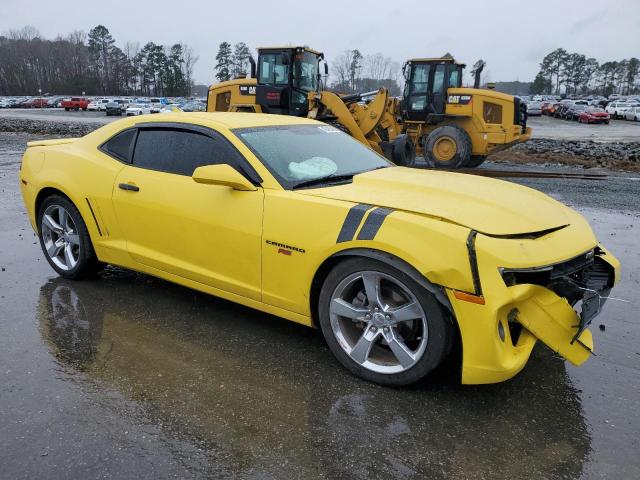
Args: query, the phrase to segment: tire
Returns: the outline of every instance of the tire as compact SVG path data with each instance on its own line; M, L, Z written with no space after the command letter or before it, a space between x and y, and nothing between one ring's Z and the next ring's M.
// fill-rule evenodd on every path
M65 111L69 111L70 109L71 108L65 107Z
M37 214L38 235L40 240L40 244L46 259L54 270L63 278L72 279L80 279L95 273L100 265L97 258L86 226L78 210L70 200L60 195L51 195L44 200Z
M452 169L464 167L471 159L471 140L468 134L461 128L456 126L446 125L437 128L427 135L423 137L423 154L427 165L433 168L450 168Z
M415 166L416 152L414 143L410 136L404 134L400 134L392 141L392 159L395 164L400 166L411 167Z
M469 161L465 166L468 168L474 168L480 166L487 158L487 156L483 155L472 155L470 160Z
M331 351L342 365L353 374L371 382L388 386L404 386L420 381L440 364L446 355L453 340L453 328L442 307L433 295L404 273L384 263L369 258L352 258L339 263L328 275L320 292L318 309L320 326L324 337ZM366 276L370 285L379 284L383 297L382 302L368 302L363 280ZM399 320L396 326L386 326L387 316L402 306L407 306L412 312L407 314L408 320ZM361 320L352 320L351 314L360 316ZM389 310L388 303L398 305ZM404 361L400 362L397 350ZM389 339L389 343L383 343L383 339Z
M608 120L607 119L604 123L607 125L609 125L610 121Z

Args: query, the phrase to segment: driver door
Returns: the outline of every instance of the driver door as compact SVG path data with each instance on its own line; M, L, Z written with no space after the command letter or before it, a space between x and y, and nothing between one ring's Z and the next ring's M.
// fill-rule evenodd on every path
M124 233L128 252L136 262L164 272L257 300L261 299L261 246L263 203L263 191L260 187L255 191L237 191L225 186L197 184L190 176L196 168L205 165L227 163L245 174L251 167L236 149L221 135L207 129L184 126L158 127L156 123L152 128L138 127L131 163L123 168L116 179L113 191L113 204L119 225Z

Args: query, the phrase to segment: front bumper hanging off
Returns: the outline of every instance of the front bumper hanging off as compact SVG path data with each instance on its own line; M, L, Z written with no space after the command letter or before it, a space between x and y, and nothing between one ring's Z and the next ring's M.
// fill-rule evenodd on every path
M471 384L503 381L517 374L525 365L535 344L539 340L573 364L580 365L590 357L594 350L593 337L588 328L593 319L599 314L616 279L619 266L618 261L602 248L598 247L565 262L529 269L498 269L498 280L482 274L484 305L461 301L450 291L449 297L460 327L463 344L462 382Z

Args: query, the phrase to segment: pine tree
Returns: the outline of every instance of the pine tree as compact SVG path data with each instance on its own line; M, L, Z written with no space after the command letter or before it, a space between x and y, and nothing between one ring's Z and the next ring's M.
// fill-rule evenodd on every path
M91 30L88 35L88 48L97 78L101 87L101 91L104 93L110 89L110 59L115 42L108 29L102 25L98 25Z
M222 42L219 46L219 49L216 58L217 63L215 67L216 73L216 77L220 82L230 80L231 76L231 70L233 63L233 57L230 43L226 42Z
M232 75L234 78L247 73L247 68L249 64L249 59L251 56L251 52L248 46L244 42L240 42L235 44L232 62Z

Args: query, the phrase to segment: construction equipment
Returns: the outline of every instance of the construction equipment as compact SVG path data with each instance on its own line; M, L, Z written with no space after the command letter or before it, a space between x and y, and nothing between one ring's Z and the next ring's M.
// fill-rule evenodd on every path
M214 84L209 88L207 111L238 111L306 116L333 124L399 165L414 166L417 153L422 155L427 165L436 168L468 168L480 165L488 155L530 138L531 130L526 124L526 107L517 97L483 89L461 87L464 65L450 57L411 59L403 67L405 86L403 98L395 98L384 88L371 92L342 96L323 88L320 66L324 66L324 75L328 75L328 67L323 54L307 47L287 47L258 48L258 65L251 58L251 76Z

